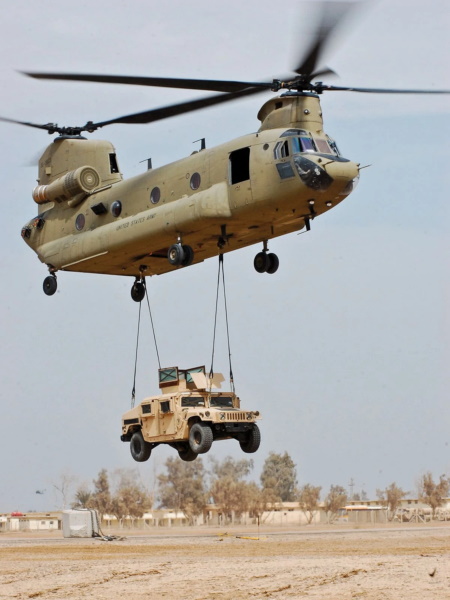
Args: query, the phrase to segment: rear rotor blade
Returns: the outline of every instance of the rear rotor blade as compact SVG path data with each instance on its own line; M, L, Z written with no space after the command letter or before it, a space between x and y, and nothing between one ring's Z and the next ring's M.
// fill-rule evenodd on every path
M85 130L90 131L110 124L123 123L143 124L152 122L198 110L211 106L235 100L247 96L265 91L259 88L248 88L239 92L217 95L210 97L194 100L137 113L120 117L106 121L95 123L89 123L85 126Z
M0 121L12 123L16 124L20 124L26 126L41 129L47 130L49 133L53 133L56 131L57 125L50 123L44 125L40 124L37 124L29 122L25 122L7 118L1 117L0 116Z
M84 74L50 73L24 72L23 74L36 79L83 81L101 83L121 84L184 89L191 89L207 91L215 91L232 93L244 90L250 87L255 87L265 89L270 88L271 83L257 82L242 82L223 80L214 80L171 78L135 76Z
M81 127L61 127L51 123L43 125L6 118L0 117L0 121L8 122L46 130L50 133L58 133L62 135L79 136L83 131L92 132L107 125L123 123L134 124L143 124L153 122L186 113L234 100L262 92L264 88L248 88L238 92L225 94L221 94L209 97L167 106L138 113L123 116L109 120L95 123L90 121Z

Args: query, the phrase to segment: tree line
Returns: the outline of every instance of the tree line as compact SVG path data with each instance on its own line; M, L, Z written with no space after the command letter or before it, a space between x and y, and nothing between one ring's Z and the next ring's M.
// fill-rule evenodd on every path
M305 514L308 523L312 521L322 501L321 508L325 511L329 522L335 520L340 510L351 500L363 500L368 499L355 494L350 499L344 486L334 485L323 495L321 487L307 483L299 487L297 479L296 466L287 452L283 454L271 452L264 463L259 484L248 480L254 466L252 460L227 457L221 461L211 458L208 470L200 456L193 462L182 461L177 458L168 458L165 463L165 471L157 476L157 490L152 494L138 478L134 469L119 469L110 474L103 468L91 486L83 484L76 491L72 508L94 508L102 515L113 515L119 520L140 518L153 508L167 508L183 512L189 524L194 524L207 505L212 503L218 507L224 522L233 522L246 513L256 518L276 504L282 502L298 502L299 507ZM443 475L436 483L429 471L420 480L418 497L431 508L433 517L445 498L449 496L450 480ZM393 483L382 490L377 490L377 497L392 519L402 500L410 494Z

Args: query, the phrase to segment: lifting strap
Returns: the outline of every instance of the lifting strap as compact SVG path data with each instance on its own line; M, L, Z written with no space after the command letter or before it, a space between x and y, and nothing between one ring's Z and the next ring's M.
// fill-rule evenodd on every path
M131 397L131 408L134 408L135 400L135 387L136 381L137 361L139 341L140 324L141 312L141 302L139 302L138 320L137 335L136 343L135 358L134 372L133 385Z
M140 331L141 309L142 302L139 302L138 321L137 334L135 355L134 376L133 381L133 385L131 397L131 408L133 408L135 403L135 389L136 381L137 363L138 355L139 339ZM161 370L161 366L157 343L154 325L149 299L145 282L145 278L143 281L145 287L145 291L152 329L155 347L159 368Z
M220 275L222 272L222 283L224 299L225 318L226 324L227 341L230 373L229 372L230 379L230 383L233 393L235 391L231 360L231 354L229 330L225 284L224 267L223 255L222 252L219 256L219 263L217 283L217 287L215 309L215 313L213 334L212 355L210 373L209 371L210 384L211 386L211 381L214 375L213 364L214 360L215 344L218 307L218 303L220 283Z

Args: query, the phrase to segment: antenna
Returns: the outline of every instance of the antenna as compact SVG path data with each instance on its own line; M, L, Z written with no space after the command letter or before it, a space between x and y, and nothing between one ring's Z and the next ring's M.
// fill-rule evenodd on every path
M206 138L201 138L195 141L192 143L201 142L201 146L200 150L205 150L206 146Z
M147 170L151 170L152 168L152 159L150 158L149 158L142 160L139 164L143 163L143 162L147 161Z

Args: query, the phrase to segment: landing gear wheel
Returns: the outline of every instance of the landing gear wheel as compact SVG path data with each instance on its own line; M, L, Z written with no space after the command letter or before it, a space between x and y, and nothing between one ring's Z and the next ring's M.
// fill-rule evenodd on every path
M255 270L259 273L266 273L269 266L269 262L268 255L264 252L259 252L255 257L254 262L254 266Z
M48 296L54 295L57 290L57 280L55 275L48 275L44 280L43 285L43 289L44 293Z
M141 431L135 431L132 436L130 442L130 451L132 456L135 461L140 462L144 462L148 460L151 454L152 448L151 444L145 441L143 438Z
M184 257L181 263L182 266L185 267L191 265L193 261L194 257L194 252L191 246L187 245L182 245L182 249L184 253Z
M213 435L212 430L210 426L202 423L196 423L191 426L189 437L189 445L191 450L196 454L203 454L209 451L211 447L213 440Z
M255 423L251 430L247 432L245 439L239 441L240 446L242 450L246 453L252 453L256 452L259 448L261 440L261 436L259 428Z
M278 270L279 266L279 260L277 255L273 253L269 253L267 256L268 260L268 265L266 273L273 274Z
M192 450L188 444L187 444L178 449L179 458L183 460L184 461L189 461L189 462L194 460L197 458L198 454Z
M134 283L131 289L131 295L132 299L136 302L141 302L145 296L146 289L144 281L140 280L137 279Z
M178 266L182 264L185 257L185 253L183 247L180 243L171 245L168 251L168 260L170 264L174 266Z

